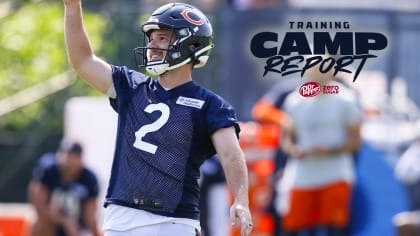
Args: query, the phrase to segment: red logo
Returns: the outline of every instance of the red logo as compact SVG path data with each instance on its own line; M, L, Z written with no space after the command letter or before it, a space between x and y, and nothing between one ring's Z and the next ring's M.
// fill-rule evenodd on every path
M181 14L185 20L186 20L191 23L195 25L203 25L204 23L201 16L202 14L196 10L194 9L186 9L182 11ZM192 16L193 18L190 17ZM199 20L194 20L197 19ZM193 19L194 18L196 19Z
M311 97L315 96L319 94L321 90L321 87L319 83L315 82L308 82L300 86L299 91L300 95L304 97Z

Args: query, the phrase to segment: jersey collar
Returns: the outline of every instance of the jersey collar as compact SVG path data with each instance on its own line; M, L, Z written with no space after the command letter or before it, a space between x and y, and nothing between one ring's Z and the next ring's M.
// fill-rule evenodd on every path
M172 89L168 90L167 90L161 86L161 84L157 81L155 81L156 90L156 94L158 95L160 99L165 100L170 98L173 97L181 95L187 95L192 93L193 91L193 89L196 85L197 84L193 81L189 81Z

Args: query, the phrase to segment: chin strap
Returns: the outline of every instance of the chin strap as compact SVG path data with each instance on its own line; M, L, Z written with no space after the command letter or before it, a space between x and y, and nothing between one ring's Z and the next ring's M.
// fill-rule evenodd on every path
M165 60L153 62L148 64L146 67L147 72L153 75L157 76L162 74L166 72L167 71L175 69L180 67L191 62L191 58L197 58L198 63L194 65L194 68L198 68L202 67L206 64L209 57L208 55L200 55L214 47L213 46L213 44L211 44L201 49L194 53L194 55L177 64L170 66L168 62L164 63L163 61Z

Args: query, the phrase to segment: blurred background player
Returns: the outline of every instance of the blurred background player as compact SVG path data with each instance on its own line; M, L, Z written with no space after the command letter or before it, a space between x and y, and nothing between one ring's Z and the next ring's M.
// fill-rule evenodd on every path
M283 176L278 187L279 197L277 208L282 215L282 228L286 235L296 235L302 230L320 227L324 228L329 236L339 236L348 235L347 228L349 221L350 202L355 174L353 159L353 153L358 150L361 142L360 135L361 114L354 99L350 99L349 91L340 86L340 94L325 94L321 93L313 97L303 97L296 90L287 97L284 106L288 117L283 127L281 146L289 158L286 164ZM337 84L333 80L332 72L326 73L319 73L319 67L315 66L308 71L307 80L319 83L321 86ZM314 235L315 231L311 229L310 233Z
M222 98L192 81L192 69L204 66L208 60L210 51L213 46L213 30L210 22L202 12L191 5L179 3L166 4L155 10L150 17L142 26L146 45L135 49L136 53L140 55L140 66L150 74L159 77L154 79L142 73L131 70L126 67L111 65L94 55L83 24L81 0L64 0L65 8L65 36L68 56L71 64L78 74L96 89L110 96L112 106L119 116L116 147L108 190L105 202L104 228L106 236L123 235L200 235L199 210L199 187L197 181L200 175L199 168L202 163L217 152L226 175L228 185L234 198L230 213L232 223L240 227L242 235L249 235L253 226L249 208L248 189L248 175L244 155L239 145L238 138L239 129L234 108Z
M265 95L258 100L252 108L252 117L254 120L262 125L266 125L270 126L274 129L280 129L280 134L286 115L283 106L286 98L290 93L296 89L299 85L303 83L301 78L292 78L290 79L280 79ZM271 197L269 206L267 210L274 217L274 230L273 235L279 236L281 232L281 217L275 209L274 203L277 196L276 186L280 180L283 174L283 170L287 160L287 156L281 148L278 148L275 153L274 158L273 156L275 169L271 177L271 183L273 190L273 194Z
M254 120L262 125L267 125L279 129L281 135L281 128L284 124L287 115L284 110L284 103L288 95L301 85L308 81L304 78L297 77L295 78L282 78L278 80L272 88L268 91L256 102L252 108L252 117ZM288 158L285 152L279 147L275 153L274 158L275 170L271 177L271 181L273 189L273 195L268 209L266 210L272 215L275 220L275 226L273 235L281 235L281 217L275 207L275 202L277 197L281 197L277 193L276 187L281 179L286 162ZM339 73L333 78L336 83L347 91L341 96L347 96L350 100L354 99L357 100L357 95L355 90L351 86L346 78ZM357 151L353 154L356 160ZM278 142L282 142L280 138Z
M98 184L95 174L85 167L82 160L82 147L79 143L63 140L56 154L43 157L40 162L47 160L48 165L42 167L38 166L34 170L37 187L31 185L29 189L31 198L38 215L32 234L42 236L46 235L65 236L91 235L96 236L100 235L97 225L96 210L97 206Z

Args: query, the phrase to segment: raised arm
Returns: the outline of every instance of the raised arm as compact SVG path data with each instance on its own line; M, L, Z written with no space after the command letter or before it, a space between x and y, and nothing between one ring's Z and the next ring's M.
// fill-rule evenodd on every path
M95 88L103 93L106 93L112 84L112 73L111 66L107 63L94 55L90 42L83 23L82 8L81 0L63 0L65 8L64 24L65 30L65 38L66 48L70 64L79 75L88 83Z
M233 127L218 129L212 136L212 141L220 158L222 166L223 167L229 188L234 198L234 202L230 210L230 215L233 225L241 226L241 235L249 235L252 228L252 220L249 208L248 189L248 174L244 154L240 147Z

